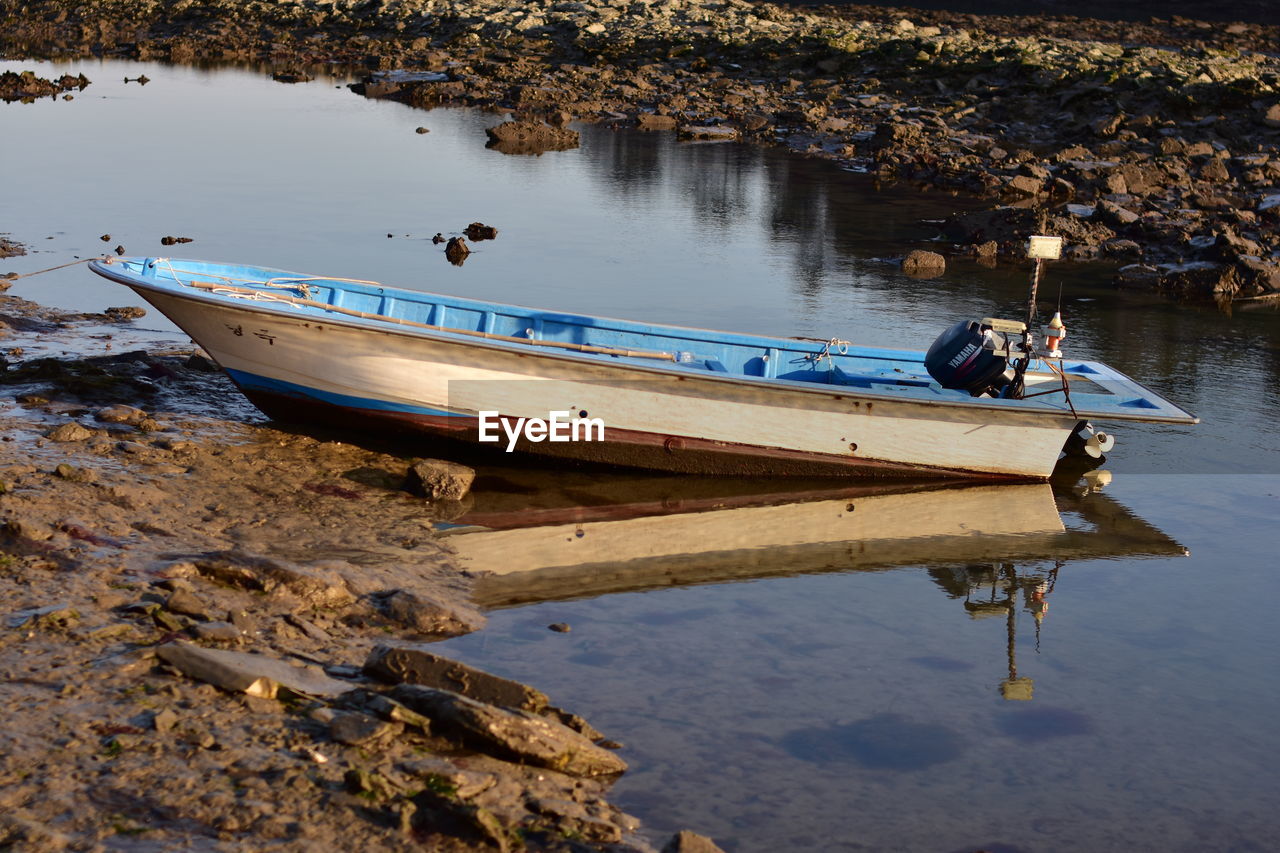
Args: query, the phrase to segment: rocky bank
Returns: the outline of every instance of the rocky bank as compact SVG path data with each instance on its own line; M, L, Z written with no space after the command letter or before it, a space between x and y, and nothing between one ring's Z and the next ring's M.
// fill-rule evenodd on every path
M1280 59L1255 49L1275 42L1280 28L1267 24L1210 25L1181 18L1116 24L855 7L792 8L743 0L541 0L515 5L493 0L422 0L265 3L228 0L132 0L91 4L1 1L0 49L10 56L112 55L142 59L262 61L279 68L338 62L370 70L361 91L423 107L450 104L490 107L556 128L576 119L674 132L691 139L756 141L842 161L886 180L906 180L992 198L994 213L948 222L953 251L994 258L1020 253L1020 240L1041 225L1068 238L1072 259L1113 259L1123 265L1116 282L1199 299L1263 298L1280 293L1280 157Z

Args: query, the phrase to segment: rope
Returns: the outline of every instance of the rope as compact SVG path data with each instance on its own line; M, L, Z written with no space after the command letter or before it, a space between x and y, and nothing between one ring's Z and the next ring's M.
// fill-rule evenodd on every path
M110 257L105 255L87 258L32 272L21 274L11 274L5 277L7 281L13 281L54 271L97 260L106 260Z
M851 341L835 338L825 340L809 338L797 338L803 340L815 340L824 344L822 350L805 355L799 359L795 359L790 363L800 363L806 361L812 361L815 368L824 359L830 360L833 347L837 354L842 356L847 355Z

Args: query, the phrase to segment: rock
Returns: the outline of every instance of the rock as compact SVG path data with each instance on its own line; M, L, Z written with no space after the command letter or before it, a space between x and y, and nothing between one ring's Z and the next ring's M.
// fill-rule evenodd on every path
M498 230L494 227L478 222L473 222L467 226L464 232L469 239L476 242L487 240L497 239Z
M1103 189L1107 194L1116 195L1123 195L1128 193L1128 186L1123 174L1116 172L1107 175L1103 180Z
M242 631L233 623L226 621L207 621L193 625L190 630L195 639L218 642L235 642L243 636Z
M26 626L29 622L36 621L54 614L71 613L70 606L66 601L54 604L18 611L8 617L6 623L9 628L14 629Z
M1097 206L1098 218L1104 222L1116 227L1124 227L1140 220L1139 215L1112 202L1102 200Z
M407 491L432 500L461 500L468 492L475 477L475 471L467 466L443 460L423 459L416 462L410 467L406 484Z
M565 150L578 147L579 142L579 134L571 129L552 126L541 122L523 121L508 121L485 130L490 140L486 146L510 154L540 154L546 151Z
M314 567L305 568L297 565L234 551L208 552L194 557L190 562L200 575L222 583L267 593L286 592L295 595L307 603L319 606L347 604L354 598L343 577L335 571Z
M1260 117L1261 123L1267 127L1276 128L1280 128L1280 101L1267 107Z
M364 670L367 674L390 682L416 684L451 691L480 702L538 713L548 706L548 697L533 688L518 682L499 677L417 647L379 645L373 649L365 663Z
M53 428L45 433L45 437L52 441L59 442L75 442L84 441L92 437L95 433L74 421Z
M95 420L107 423L118 423L136 425L147 419L147 414L142 410L128 405L117 405L100 409L94 413Z
M1116 238L1104 242L1102 247L1104 252L1110 256L1142 256L1142 248L1140 244L1133 240L1120 238Z
M1119 129L1122 122L1125 118L1123 114L1114 114L1116 115L1105 116L1098 119L1091 123L1090 128L1095 135L1101 137L1110 137L1115 135Z
M147 313L145 309L135 306L119 306L115 307L108 307L103 313L112 320L118 322L124 322L144 317Z
M726 125L685 125L678 127L678 137L685 140L706 141L732 141L737 139L739 135L738 128Z
M1178 264L1163 264L1158 267L1160 274L1159 285L1162 290L1181 296L1197 298L1212 298L1220 294L1233 295L1239 287L1234 268L1227 265L1203 261Z
M393 620L420 633L437 638L458 636L472 632L484 626L486 619L479 611L462 606L450 607L425 595L398 589L385 600L386 615Z
M261 698L274 699L281 688L303 695L326 697L335 697L354 689L353 685L333 679L314 669L291 665L285 661L265 656L217 649L208 649L182 642L174 642L159 646L156 651L158 657L187 675L231 692L241 692Z
M945 259L941 254L923 250L911 250L902 261L902 269L904 273L916 277L933 277L941 274L945 271L946 263Z
M163 734L173 730L179 719L177 714L171 709L165 708L155 713L152 718L152 724L156 732Z
M1211 158L1199 169L1199 176L1201 180L1217 183L1229 181L1230 174L1221 158Z
M1130 264L1119 269L1113 279L1113 283L1119 288L1154 288L1158 286L1160 277L1160 271L1153 266L1142 264Z
M1025 197L1033 197L1043 192L1044 184L1042 180L1026 175L1016 175L1007 181L1004 188L1006 193L1010 195Z
M683 830L672 837L662 849L661 853L725 853L711 839L688 830Z
M1280 266L1272 260L1251 256L1242 256L1236 260L1234 269L1241 291L1253 295L1280 292Z
M95 482L98 477L97 472L91 469L82 468L70 465L66 463L60 463L54 468L54 475L71 482L88 483Z
M210 619L209 610L200 597L193 592L182 588L177 588L167 598L164 605L167 610L174 613L191 616L206 621Z
M642 112L637 114L636 121L638 129L646 131L666 131L675 130L678 123L675 116Z
M434 757L424 757L399 762L396 767L405 773L438 786L452 789L453 795L460 799L469 800L491 788L497 783L497 778L492 774L461 769L446 759Z
M449 262L460 267L470 253L470 250L463 238L459 237L450 237L446 245L445 255Z
M395 734L402 727L359 712L343 711L336 713L330 724L330 735L336 741L355 746L365 744Z
M461 738L484 751L576 776L612 775L625 771L626 763L613 753L596 745L584 736L563 725L527 711L506 710L478 702L455 693L416 685L399 685L391 692L392 698L433 721L433 729Z
M567 623L559 622L548 625L548 629L554 632L561 633L568 633L572 631L571 626Z

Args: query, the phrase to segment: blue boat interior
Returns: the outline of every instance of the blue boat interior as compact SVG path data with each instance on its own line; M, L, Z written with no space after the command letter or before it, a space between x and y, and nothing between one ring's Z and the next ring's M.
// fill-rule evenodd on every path
M199 289L208 300L251 299L272 310L314 315L336 321L445 337L487 335L493 345L524 348L556 342L555 354L680 372L855 389L888 398L960 402L1013 409L1058 410L1083 416L1192 422L1195 418L1118 372L1098 362L1060 360L1033 362L1028 372L1027 399L972 398L967 392L942 388L926 371L922 352L856 346L846 342L770 337L658 325L534 309L385 286L378 283L302 275L272 269L160 258L117 259L101 271L106 276L152 288ZM573 349L587 346L604 352ZM1061 388L1070 387L1070 402Z

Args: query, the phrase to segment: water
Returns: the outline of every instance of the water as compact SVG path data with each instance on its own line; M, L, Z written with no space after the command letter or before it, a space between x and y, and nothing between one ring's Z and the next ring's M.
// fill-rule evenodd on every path
M445 644L445 652L540 686L622 742L631 767L614 793L657 834L688 826L713 835L729 850L1251 850L1269 847L1277 785L1278 660L1270 630L1275 515L1280 508L1280 327L1270 306L1224 312L1111 290L1106 267L1051 266L1042 294L1062 292L1071 355L1109 362L1202 416L1197 428L1125 425L1108 467L1116 477L1091 503L1043 495L994 503L954 495L918 516L856 494L831 505L832 531L803 515L830 495L740 519L727 513L777 502L749 498L776 485L490 471L475 510L539 506L572 526L567 536L511 548L510 556L570 567L599 539L589 577L612 595L533 592L494 612L486 632ZM416 111L351 95L340 76L289 87L258 71L89 62L48 65L5 62L0 68L85 73L94 83L72 100L0 106L5 169L0 222L34 251L0 266L23 273L111 249L254 263L633 319L921 348L956 318L1017 314L1027 270L953 262L944 279L917 282L878 259L928 244L934 232L920 221L974 204L940 194L885 188L823 162L731 145L680 145L668 137L584 127L580 150L517 158L484 149L484 129L502 116L467 110ZM136 301L129 293L76 268L20 281L11 292L57 306L88 311ZM429 237L481 220L501 230L459 268L448 265ZM972 512L978 530L1008 520L1010 530L984 536L912 531ZM845 534L839 526L879 506L885 521ZM181 337L160 317L140 322L157 341ZM164 235L193 237L191 245L161 248ZM568 635L545 630L561 620L574 626ZM1047 512L1067 533L1046 532Z

